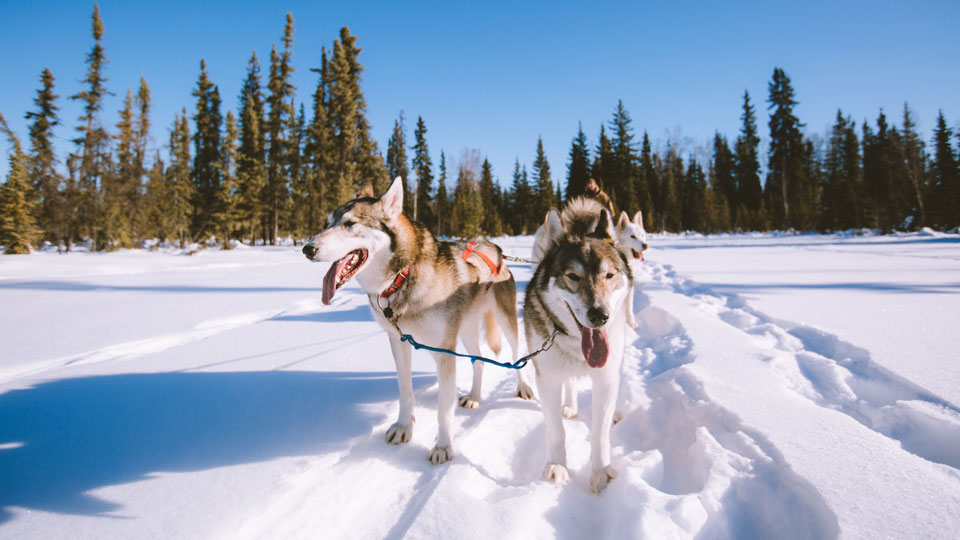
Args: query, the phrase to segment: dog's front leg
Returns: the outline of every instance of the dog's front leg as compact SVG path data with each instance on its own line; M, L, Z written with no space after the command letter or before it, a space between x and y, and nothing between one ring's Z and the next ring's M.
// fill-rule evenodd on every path
M387 430L386 439L389 444L400 444L409 442L412 438L413 424L414 394L412 384L412 372L411 361L412 347L407 343L403 343L397 335L388 332L390 344L396 366L400 396L398 420Z
M616 471L610 466L610 435L618 392L617 377L612 377L607 373L600 372L592 377L592 409L591 442L591 491L599 494L616 475Z
M547 440L548 462L543 472L543 477L550 482L557 484L566 484L569 480L569 473L566 467L565 434L561 413L561 408L563 388L563 378L552 376L545 376L538 372L537 383L541 401L541 408L544 414Z
M429 458L433 464L438 465L453 459L452 427L456 401L456 359L449 355L436 353L435 357L437 365L438 381L438 430L437 443L430 453Z

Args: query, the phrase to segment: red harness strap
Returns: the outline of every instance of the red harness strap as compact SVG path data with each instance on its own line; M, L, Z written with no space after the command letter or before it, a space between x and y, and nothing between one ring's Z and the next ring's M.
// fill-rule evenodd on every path
M410 274L409 268L404 268L399 272L391 285L381 292L380 297L385 299L389 298L397 292L402 286Z
M499 266L494 263L486 254L476 249L476 242L471 240L467 244L462 256L462 257L466 262L472 253L477 253L492 271L492 277L497 276L503 267L504 262L502 259Z

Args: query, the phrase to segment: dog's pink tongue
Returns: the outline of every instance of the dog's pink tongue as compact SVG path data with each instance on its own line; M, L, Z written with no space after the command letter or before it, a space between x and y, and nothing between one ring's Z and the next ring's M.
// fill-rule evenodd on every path
M587 363L592 367L599 368L604 366L607 360L609 352L607 338L607 333L605 329L594 329L585 327L581 327L582 336L581 345L582 352Z
M325 305L329 305L336 292L337 286L336 288L337 277L345 263L346 257L331 264L331 265L323 280L322 295L321 301Z

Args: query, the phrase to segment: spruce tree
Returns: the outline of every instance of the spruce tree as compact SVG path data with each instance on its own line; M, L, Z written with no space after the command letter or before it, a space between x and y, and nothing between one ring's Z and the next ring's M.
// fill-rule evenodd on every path
M533 172L533 199L531 208L533 216L540 222L545 218L551 207L554 207L554 192L549 163L545 155L542 142L542 138L538 136L538 141L536 149L535 158L532 166Z
M151 95L149 87L145 79L141 77L139 87L134 101L136 113L134 121L134 141L132 170L135 180L133 188L128 192L131 199L127 204L134 209L133 216L133 222L135 237L138 241L145 239L143 230L149 226L145 214L146 210L144 206L144 178L147 173L146 159L147 149L149 143L151 122L150 118L151 100Z
M824 161L825 183L821 193L821 203L818 210L818 225L821 230L842 230L862 226L862 178L860 164L859 142L855 133L855 126L851 119L844 117L839 108L828 144L827 154Z
M275 245L280 234L281 215L287 204L289 185L289 165L290 157L288 153L290 134L287 129L290 115L294 114L289 102L293 97L295 89L290 79L294 69L291 63L294 25L292 14L287 13L282 39L283 51L279 54L274 45L271 54L271 60L266 101L268 108L266 119L266 183L263 203L267 211L267 239L271 245Z
M305 147L306 175L309 192L306 220L308 229L312 231L318 231L322 228L326 215L335 208L332 198L327 196L328 188L329 171L332 161L332 130L328 111L330 106L328 96L329 68L326 50L321 48L321 68L310 68L320 76L313 96L313 118L307 129Z
M414 182L410 175L406 150L405 123L402 110L395 121L393 130L389 139L387 147L386 163L388 175L391 179L401 177L403 181L403 212L412 219L417 220L417 200L414 194Z
M9 127L4 117L0 113L0 130L8 139L12 148L9 157L9 170L6 182L0 185L0 246L4 246L4 254L29 254L32 246L41 238L41 230L37 227L34 215L35 204L32 199L33 189L29 181L29 163L19 140Z
M417 179L416 190L415 219L426 224L433 223L435 219L435 214L433 196L433 182L432 163L426 138L427 129L422 117L418 117L417 125L414 133L415 143L411 148L414 152L412 165Z
M510 222L512 234L531 234L541 223L531 210L533 196L528 182L526 169L521 170L520 162L516 159L510 194L511 203Z
M195 186L193 206L194 210L192 236L202 242L217 232L214 218L222 212L221 187L221 178L222 144L221 140L222 120L220 109L220 99L217 87L210 81L206 68L205 61L201 60L197 86L192 95L197 98L195 113L193 117L195 128L193 136L194 148L192 178Z
M190 239L190 229L193 211L192 204L195 199L195 186L191 179L190 134L188 116L184 108L180 115L176 118L171 132L169 145L170 163L166 170L163 192L166 198L165 211L169 225L168 235L179 242L180 248L184 248Z
M737 180L735 155L731 152L725 137L716 131L714 139L711 186L716 193L716 197L722 200L727 206L727 213L732 215L741 204L738 198L739 190Z
M113 171L104 178L102 184L102 209L101 226L103 233L103 239L106 249L132 248L135 237L133 226L133 217L136 213L138 188L141 181L139 175L140 171L136 163L136 153L135 108L133 96L129 88L124 99L119 121L116 125L115 145L116 165Z
M492 167L488 160L484 159L481 168L481 172L479 184L479 190L481 205L481 229L485 235L492 236L502 236L503 230L498 208L496 188L494 183Z
M50 70L45 68L40 77L42 86L38 91L34 102L37 110L26 113L26 119L32 120L29 129L31 148L29 163L30 175L33 179L35 190L39 197L38 225L43 232L43 238L58 244L65 232L62 224L63 218L62 179L56 168L56 160L53 142L53 128L60 124L57 113L59 109L56 103L58 96L53 92L55 79Z
M591 177L598 183L601 188L606 190L612 179L615 172L615 159L611 142L605 131L605 127L602 123L598 139L598 143L594 153L594 159L591 170ZM616 194L607 190L608 195L617 203L616 198Z
M78 146L78 153L70 156L68 163L74 185L73 195L67 203L75 212L69 229L68 250L72 239L81 236L90 236L93 240L93 248L98 249L102 244L97 237L100 225L100 195L98 191L104 176L110 168L109 137L99 120L104 98L108 93L105 86L107 80L103 73L107 60L102 44L104 29L96 2L91 18L91 26L94 45L87 57L88 67L84 81L88 87L69 98L81 102L83 107L76 130L78 135L73 142Z
M266 184L265 129L264 103L262 93L259 64L255 51L248 62L248 70L239 97L239 127L240 135L237 162L237 226L242 237L249 237L252 245L261 231L260 225L263 217L263 192Z
M296 105L292 101L289 106L292 113L288 116L287 134L287 147L285 151L287 158L287 172L289 179L289 196L285 210L284 230L291 235L295 246L298 242L298 238L305 238L313 235L317 231L309 231L306 226L307 216L307 203L310 193L305 174L304 142L306 135L306 116L305 109L302 103L297 114L293 114Z
M917 133L912 113L905 102L903 114L903 125L898 137L893 138L898 156L898 167L899 173L896 187L904 206L913 218L912 227L920 227L929 225L926 204L926 187L925 174L926 156L924 150L924 144Z
M217 198L220 203L217 213L214 217L214 224L223 249L232 249L233 234L237 227L238 213L238 187L237 165L239 157L238 147L239 131L236 118L229 109L226 115L224 136L221 147L221 156L220 171L221 177L220 192Z
M440 174L438 178L438 184L436 200L436 223L435 236L441 236L448 235L448 230L452 209L446 185L447 179L447 169L444 151L441 151L441 156L439 168Z
M657 211L655 207L655 203L658 199L659 187L659 178L652 153L651 146L648 135L645 131L644 134L641 148L640 163L640 170L639 174L642 175L644 184L647 188L646 192L639 192L638 194L642 209L646 228L651 231L656 230L656 226L655 215Z
M771 143L770 141L768 174L764 192L775 228L795 228L804 229L809 225L811 216L812 196L808 180L803 173L804 167L804 149L802 135L800 129L802 125L794 114L793 109L797 103L789 77L779 68L775 68L772 80L769 86L769 107L772 111L769 122Z
M659 207L659 230L665 232L680 232L683 226L682 217L682 210L678 190L683 181L684 172L682 159L676 153L675 149L671 147L662 162L663 171L659 174L662 180L660 192L662 198Z
M147 173L147 181L143 201L142 223L140 233L144 239L156 239L161 242L168 240L170 236L170 219L167 209L169 200L166 193L167 187L165 183L165 166L158 150L150 169Z
M741 214L741 219L737 226L746 228L751 226L752 219L747 218L746 213L755 216L759 211L762 199L763 190L760 180L760 169L758 149L760 142L754 109L750 102L749 92L744 91L740 132L735 144L736 178L736 185L738 189L736 211Z
M934 150L932 166L931 200L935 202L931 206L931 212L935 217L936 223L945 228L960 226L960 173L958 169L957 158L952 145L952 130L947 126L942 109L938 115L936 126L934 130L933 143Z
M613 137L611 143L613 154L613 161L612 170L607 171L606 188L620 209L626 210L631 215L639 209L635 195L637 190L645 191L646 187L638 184L636 148L634 148L631 117L623 105L623 100L619 100L611 121L610 126Z
M479 191L479 153L475 150L464 150L458 166L458 174L456 187L454 192L453 221L456 225L455 234L461 238L470 239L479 237L482 233L482 204Z
M582 128L582 124L578 124L578 132L576 137L572 140L569 156L569 162L567 166L567 173L566 200L582 195L590 178L589 151L587 144L587 139Z

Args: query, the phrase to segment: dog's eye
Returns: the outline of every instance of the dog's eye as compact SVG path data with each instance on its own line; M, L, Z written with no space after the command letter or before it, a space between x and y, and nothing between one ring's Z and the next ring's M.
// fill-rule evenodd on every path
M632 239L636 239L636 237L633 233L631 236Z
M606 275L606 279L612 279L615 275L615 273L613 272L608 272Z
M354 221L348 221L350 220L342 222L342 225L347 228L351 228L355 223Z
M580 276L575 273L571 272L570 272L566 274L566 278L574 282L579 282L580 278Z

